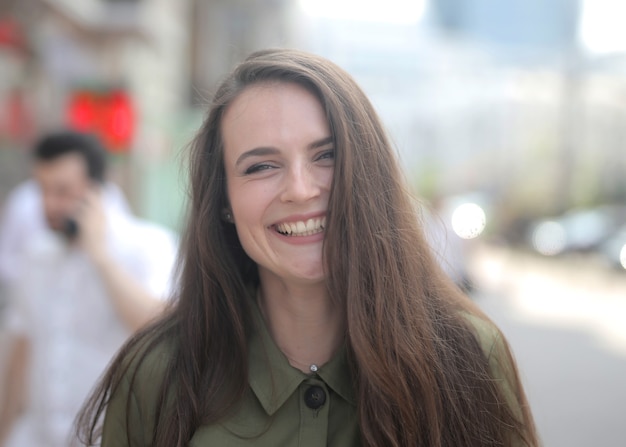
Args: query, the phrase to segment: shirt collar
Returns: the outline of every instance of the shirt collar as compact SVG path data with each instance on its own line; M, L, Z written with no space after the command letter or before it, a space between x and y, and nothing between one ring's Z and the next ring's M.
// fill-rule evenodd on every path
M266 412L270 416L280 408L297 389L302 382L312 377L320 377L336 394L356 407L356 401L348 363L344 345L329 362L319 368L316 374L306 374L290 365L286 357L276 345L271 336L257 304L253 298L249 300L253 326L250 339L248 359L249 363L249 383L251 388Z

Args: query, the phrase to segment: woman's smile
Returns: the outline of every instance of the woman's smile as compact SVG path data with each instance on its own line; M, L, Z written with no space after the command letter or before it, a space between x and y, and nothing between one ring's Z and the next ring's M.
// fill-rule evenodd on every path
M281 235L293 237L301 237L315 235L323 232L326 224L325 216L320 218L310 218L306 220L301 220L289 222L284 222L271 226Z

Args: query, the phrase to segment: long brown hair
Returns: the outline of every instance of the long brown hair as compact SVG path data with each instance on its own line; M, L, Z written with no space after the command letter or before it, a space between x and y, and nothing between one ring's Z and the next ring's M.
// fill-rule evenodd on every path
M258 281L256 266L243 250L232 225L219 218L227 200L220 124L227 106L248 86L265 82L295 82L314 93L324 108L335 144L335 168L327 218L324 258L329 295L345 309L348 355L355 384L362 445L371 446L508 446L516 438L533 447L538 441L531 415L506 341L499 342L502 365L514 365L506 374L512 391L509 396L492 377L488 357L470 319L489 320L443 275L422 234L413 201L407 190L395 153L369 100L346 72L321 57L294 50L264 50L251 55L220 85L203 126L190 146L190 212L183 238L179 289L173 305L161 320L137 334L123 347L80 415L79 428L83 438L90 445L97 440L99 426L109 400L124 376L130 374L131 388L139 365L158 343L173 343L172 356L167 362L155 412L153 446L186 446L197 428L223 419L242 397L248 385L247 348L249 317L245 299L248 287Z

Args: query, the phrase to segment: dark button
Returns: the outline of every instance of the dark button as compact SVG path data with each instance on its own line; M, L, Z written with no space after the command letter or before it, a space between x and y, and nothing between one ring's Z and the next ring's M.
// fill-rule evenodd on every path
M326 400L326 394L323 388L319 386L315 385L308 388L305 393L304 397L305 403L308 407L315 410L323 406Z

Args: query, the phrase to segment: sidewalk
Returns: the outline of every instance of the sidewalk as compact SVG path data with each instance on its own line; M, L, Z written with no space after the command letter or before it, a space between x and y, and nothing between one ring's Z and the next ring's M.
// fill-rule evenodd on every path
M544 447L621 447L626 446L626 333L626 275L608 271L584 258L564 259L544 258L499 247L485 246L474 252L471 258L472 271L479 285L473 296L476 302L503 331L513 350Z
M481 291L487 293L495 293L507 298L507 304L513 308L516 318L537 322L557 327L582 329L598 337L609 349L626 356L626 273L607 269L589 258L582 257L562 258L549 258L504 248L484 245L480 247L472 253L470 260L471 273Z

